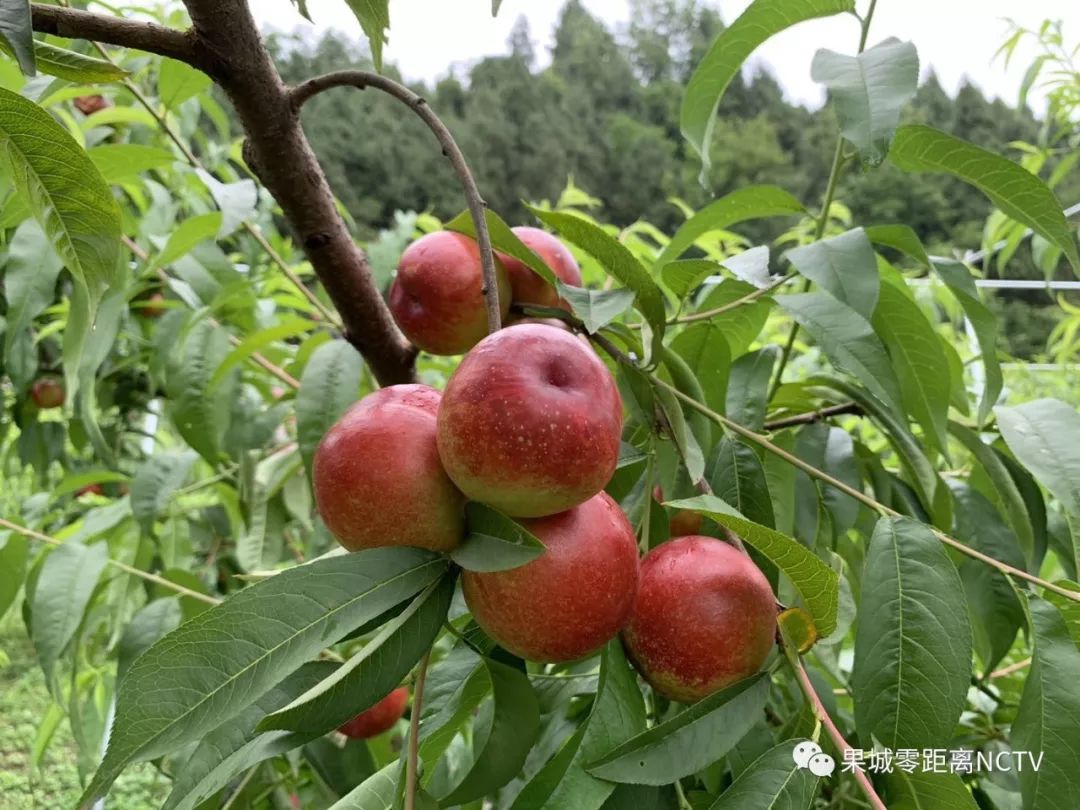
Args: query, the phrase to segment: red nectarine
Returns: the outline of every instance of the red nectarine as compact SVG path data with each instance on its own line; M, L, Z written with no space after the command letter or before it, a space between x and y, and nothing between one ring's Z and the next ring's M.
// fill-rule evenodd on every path
M421 349L435 355L455 355L468 351L488 333L484 283L479 247L474 240L465 235L449 231L439 231L425 235L411 244L402 255L389 297L389 305L395 321L409 340ZM505 318L511 302L510 282L505 268L496 257L496 269L501 315Z
M618 459L622 424L622 403L613 376L588 345L566 331L546 325L522 324L503 329L485 338L466 356L449 380L438 415L438 449L448 474L466 496L517 517L535 517L553 514L581 503L600 491L612 477Z
M43 410L61 407L65 403L66 394L64 385L58 378L44 377L34 382L30 390L31 399L38 408Z
M519 568L493 572L464 572L461 579L467 605L481 628L508 650L531 661L552 662L575 660L594 652L615 635L626 621L637 589L639 564L634 531L614 499L602 492L578 506L555 515L521 522L546 545L546 552Z
M373 706L339 727L339 731L346 736L353 739L367 739L378 735L392 728L403 715L408 704L409 692L408 687L399 687Z
M768 581L750 558L721 540L700 536L689 536L672 540L653 549L643 560L637 598L622 637L635 667L658 693L684 703L694 702L758 671L773 647L776 630L776 602Z
M446 552L456 547L464 535L464 498L444 472L436 446L436 415L441 394L424 385L400 385L381 389L353 405L327 433L316 450L313 465L313 486L319 511L330 532L350 551L380 546L416 546Z
M529 248L540 257L562 282L575 286L582 286L582 277L580 269L570 250L557 238L544 230L533 227L522 226L511 229L515 235ZM517 304L534 304L553 307L562 305L557 290L547 283L524 263L510 256L499 254L510 276L513 302Z

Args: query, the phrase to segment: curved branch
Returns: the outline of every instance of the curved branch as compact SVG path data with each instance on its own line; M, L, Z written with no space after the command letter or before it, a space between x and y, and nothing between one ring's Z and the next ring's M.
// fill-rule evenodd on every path
M437 139L460 181L474 225L480 250L484 282L483 288L487 309L489 332L501 327L501 314L494 256L485 215L486 205L466 161L451 132L423 98L405 86L383 75L361 70L341 70L310 79L292 89L289 94L294 110L298 112L303 104L320 93L335 87L351 87L362 90L370 87L386 93L406 105L421 118Z
M179 60L201 69L203 65L196 46L194 34L190 31L178 31L155 23L124 18L55 6L31 4L32 26L35 31L65 38L89 40L148 52Z

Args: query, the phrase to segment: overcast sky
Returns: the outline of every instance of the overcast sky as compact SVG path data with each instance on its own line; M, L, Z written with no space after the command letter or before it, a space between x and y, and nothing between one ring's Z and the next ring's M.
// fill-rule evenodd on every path
M1064 19L1067 40L1080 41L1080 2L1068 0L879 0L870 35L870 45L890 35L915 42L925 72L931 66L950 93L967 77L988 93L1013 103L1031 52L1019 52L1008 72L993 56L1008 30L1003 18L1007 16L1030 28L1047 18ZM445 74L451 64L466 65L486 55L505 53L508 33L518 16L528 17L534 39L543 46L537 51L545 57L562 0L504 0L498 18L490 17L490 0L390 0L392 20L386 58L396 63L408 79L433 79ZM858 23L850 14L799 24L768 41L752 58L751 64L766 64L778 78L790 99L817 106L823 99L822 90L809 79L809 66L814 52L822 46L845 53L854 52L858 37ZM343 0L307 0L315 24L314 28L297 15L290 0L251 0L260 22L283 30L340 31L359 36L360 29ZM628 21L628 0L585 0L585 5L598 16L616 25ZM729 23L749 4L749 0L711 0ZM1036 91L1031 98L1041 111L1042 103ZM862 10L869 0L856 0Z

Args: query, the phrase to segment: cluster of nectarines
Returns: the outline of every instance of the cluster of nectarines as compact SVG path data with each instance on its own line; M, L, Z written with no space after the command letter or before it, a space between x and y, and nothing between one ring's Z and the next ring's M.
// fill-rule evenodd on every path
M458 233L438 232L420 238L405 251L390 294L391 310L407 338L432 354L466 353L442 393L424 385L399 385L381 389L352 406L324 437L314 457L313 482L318 508L330 532L350 551L397 544L451 553L466 537L465 502L478 501L515 519L544 544L546 550L526 564L506 570L461 573L464 598L478 626L507 650L533 662L565 662L591 655L620 632L631 661L658 692L678 701L692 702L758 670L773 646L776 604L768 581L747 557L722 540L699 535L700 519L690 512L683 528L687 534L655 548L640 562L636 535L621 507L604 490L617 467L623 428L623 406L615 378L585 340L568 330L541 323L517 323L487 336L479 251L475 241ZM497 269L504 314L511 303L561 306L557 292L519 261L499 255ZM581 285L581 273L568 248L546 232L529 228L514 231L565 283Z

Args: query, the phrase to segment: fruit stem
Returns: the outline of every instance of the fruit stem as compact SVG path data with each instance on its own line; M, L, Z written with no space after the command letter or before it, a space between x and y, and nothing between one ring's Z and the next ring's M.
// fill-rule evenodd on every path
M781 643L786 657L795 675L797 682L807 701L812 705L815 715L826 730L833 743L841 754L853 749L836 726L818 695L798 654L782 641ZM876 792L872 784L864 771L856 766L852 772L856 781L874 810L887 810L886 806Z
M489 332L497 331L501 326L501 312L494 254L486 219L486 205L463 154L448 127L430 107L424 98L403 85L381 74L360 70L341 70L307 80L293 89L290 94L291 105L296 112L306 102L323 91L335 87L352 87L362 90L370 87L385 93L406 105L423 121L434 135L452 166L462 187L473 223L480 252Z
M430 657L430 649L420 661L415 681L413 703L411 711L408 750L406 765L406 779L404 803L404 810L415 810L417 786L418 754L418 738L421 712L423 707L423 694Z
M110 558L108 564L128 574L160 586L181 595L215 606L221 603L221 600L206 594L192 590L154 574L147 572ZM38 540L54 546L63 545L63 541L26 527L11 522L0 517L0 526L34 540Z

